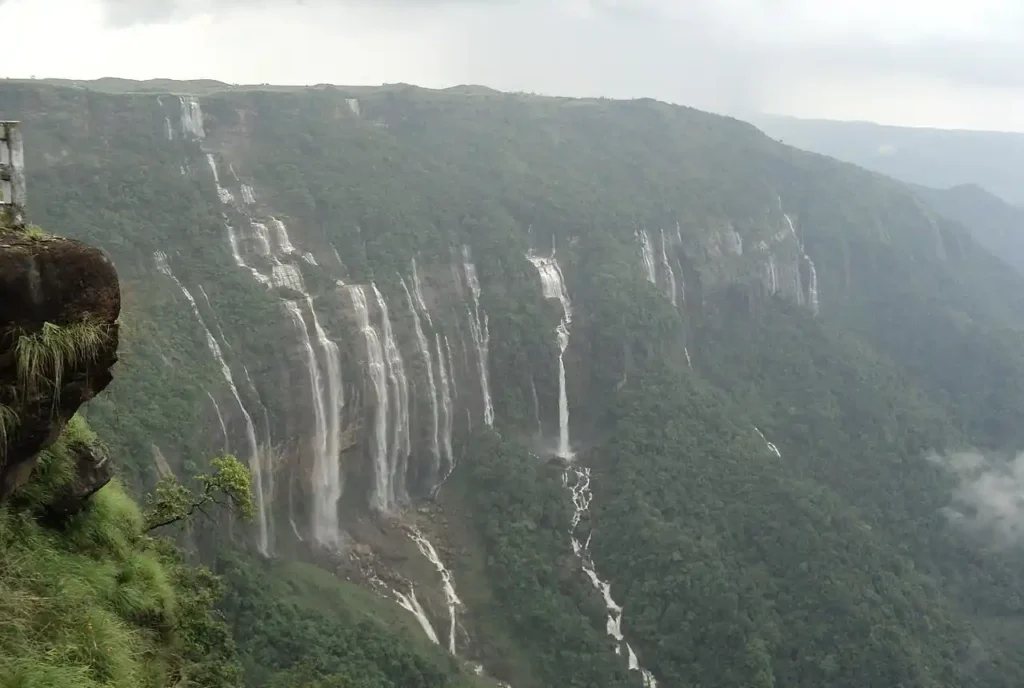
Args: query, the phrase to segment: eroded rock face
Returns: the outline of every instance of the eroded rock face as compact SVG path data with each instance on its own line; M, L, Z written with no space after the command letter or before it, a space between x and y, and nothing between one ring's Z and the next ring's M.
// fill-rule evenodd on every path
M13 411L17 421L8 432L5 449L0 455L0 502L29 478L38 452L52 444L79 407L105 388L112 380L111 369L117 360L120 291L118 278L111 260L102 251L70 239L33 236L24 232L0 228L0 404ZM18 346L20 338L39 334L47 323L63 328L88 323L98 342L83 355L58 354L61 364L60 385L42 369L42 383L28 387L19 373Z
M62 521L82 510L89 498L110 481L114 475L113 464L101 448L82 445L74 448L75 466L75 479L62 490L46 507L46 513L51 519Z

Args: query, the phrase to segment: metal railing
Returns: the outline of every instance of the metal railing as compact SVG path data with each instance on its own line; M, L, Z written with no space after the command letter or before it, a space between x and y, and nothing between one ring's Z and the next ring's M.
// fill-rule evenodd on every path
M17 227L24 227L26 201L23 141L19 121L2 121L0 125L0 211L4 225Z

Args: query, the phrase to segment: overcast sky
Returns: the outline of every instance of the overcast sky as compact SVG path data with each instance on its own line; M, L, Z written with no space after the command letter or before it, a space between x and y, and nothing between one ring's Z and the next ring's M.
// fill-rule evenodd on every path
M4 76L27 77L213 78L232 83L371 84L400 81L436 87L465 83L559 95L648 96L738 116L759 111L898 124L1024 130L1024 0L0 0L0 23L5 29Z

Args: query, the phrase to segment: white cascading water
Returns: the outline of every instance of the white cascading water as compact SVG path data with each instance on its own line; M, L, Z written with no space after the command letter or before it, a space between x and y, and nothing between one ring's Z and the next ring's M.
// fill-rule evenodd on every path
M410 592L408 596L398 591L392 591L399 605L414 615L420 625L430 640L436 644L440 644L438 637L416 596L414 588L410 587Z
M641 244L642 256L648 280L653 284L657 284L657 274L653 247L648 234L646 230L636 230L635 234Z
M174 129L169 117L165 116L165 134L168 141L172 141L174 137Z
M396 504L395 494L388 464L388 443L387 434L389 411L389 399L387 387L387 372L383 347L377 332L370 322L368 304L364 288L360 285L350 285L345 288L352 300L358 326L363 334L366 348L368 377L375 393L376 403L374 413L372 455L374 467L375 484L371 496L371 502L374 508L385 513L391 512Z
M246 205L252 205L256 203L254 188L247 184L242 184L240 189L243 201Z
M426 305L422 292L422 286L419 278L416 260L413 258L411 262L413 282L413 294L415 298L416 304L427 320L428 324L433 332L434 326L429 310Z
M636 654L625 639L621 629L623 610L614 600L611 595L611 586L599 578L589 553L589 547L592 533L588 533L586 541L581 543L576 536L576 530L580 522L589 509L593 497L590 487L590 468L574 465L563 473L563 485L570 490L574 509L570 532L572 549L581 562L582 568L594 587L603 597L608 613L606 628L607 634L616 641L616 654L621 654L622 648L626 648L629 670L641 672L644 688L657 688L657 682L650 672L640 667ZM570 474L575 475L575 483L570 485Z
M563 459L572 459L572 454L569 437L569 416L564 359L564 354L568 346L570 327L572 319L572 308L559 265L553 253L550 257L542 257L529 253L526 258L537 268L541 279L543 296L547 299L557 299L562 306L563 316L556 330L557 341L559 349L559 441L556 454Z
M232 193L221 185L220 178L216 161L212 153L207 153L206 156L208 165L212 172L219 200L225 204L230 204L234 202L234 197Z
M316 355L299 305L293 301L285 301L284 305L300 338L312 394L315 432L313 440L313 504L312 527L315 540L321 544L337 546L340 542L341 536L337 513L337 503L341 495L341 481L338 457L339 453L340 435L327 431L330 417L341 418L337 398L338 390L328 390L322 378ZM329 411L330 399L333 395L335 406Z
M668 257L666 236L663 228L661 231L661 260L666 272L668 281L667 286L669 293L669 297L673 307L677 306L677 285L674 273Z
M185 134L189 134L198 139L205 139L205 133L203 121L203 116L200 104L197 98L193 96L183 96L179 98L181 109L181 123L182 129Z
M435 483L440 471L441 451L439 437L439 424L438 394L433 369L433 362L428 341L423 330L416 303L403 278L401 284L406 294L410 310L413 317L415 333L422 357L426 366L429 398L432 416L431 450L434 462L432 467L431 484Z
M218 403L211 393L207 390L207 394L212 404L219 423L223 441L223 451L227 454L230 450L230 443L225 421Z
M770 289L772 294L778 293L778 281L776 267L773 256L769 255L768 271L771 286Z
M760 429L755 426L754 428L759 437L764 441L769 451L773 453L777 458L781 458L781 454L777 446L768 440L767 439Z
M385 358L387 364L388 376L393 392L392 414L393 418L392 439L388 460L392 490L397 501L404 501L406 496L405 482L408 459L411 451L410 438L408 398L408 381L405 373L403 360L396 340L393 334L387 304L375 283L372 284L381 320Z
M802 254L808 265L809 273L808 296L809 304L814 315L819 314L819 304L816 269L814 264L808 254Z
M441 334L435 334L435 343L440 381L441 408L443 412L441 428L441 446L446 464L445 479L449 476L454 469L454 462L452 446L452 440L454 416L454 408L452 398L452 387L445 361L446 357L441 345ZM445 337L446 347L450 359L450 350L447 346L447 337Z
M218 364L225 379L242 413L246 427L246 436L249 446L249 465L253 480L256 495L259 535L258 549L265 556L269 556L269 543L268 522L263 487L262 465L263 463L252 418L242 401L231 370L225 360L219 344L208 328L191 293L177 278L171 270L166 254L158 251L155 256L158 271L172 279L187 299L205 334L207 345Z
M341 458L342 412L344 404L344 393L340 351L321 326L310 296L306 294L305 298L319 346L323 355L327 386L322 392L326 401L326 422L324 428L317 428L317 443L324 448L314 468L314 535L321 544L341 544L342 532L338 515L338 506L343 490L343 474L341 468Z
M451 573L445 566L434 547L418 529L410 526L408 530L411 537L420 551L434 566L441 576L442 580L442 587L448 609L450 622L449 626L448 645L449 653L456 655L457 619L458 609L463 605L456 592Z
M292 321L304 350L314 412L313 463L311 474L313 498L312 529L317 543L330 547L338 547L342 538L337 506L343 490L343 477L340 464L340 457L343 392L340 351L321 326L310 295L306 290L301 273L296 266L281 262L279 255L289 255L296 252L284 223L275 218L269 218L274 228L277 247L275 252L267 225L250 219L251 236L249 240L257 246L257 252L271 259L271 272L268 276L247 263L242 254L238 236L225 217L225 225L234 261L240 267L247 269L258 282L269 288L285 288L300 295L307 308L320 353L314 352L306 318L298 302L287 298L282 301ZM213 175L220 201L229 205L234 203L234 195L220 185L220 177L214 155L207 153L207 161Z
M781 197L777 195L778 206L786 222L789 233L797 244L801 258L807 262L809 276L807 294L804 295L802 287L799 282L800 278L799 269L797 273L797 288L798 302L802 305L805 297L814 315L819 314L819 303L816 268L811 258L804 250L803 243L798 236L793 222L790 216L782 210L782 202Z
M472 311L467 307L471 332L476 350L479 363L480 380L484 405L484 421L487 426L492 426L494 421L494 411L490 392L489 369L489 326L487 313L482 311L480 304L481 290L474 263L472 262L470 250L467 245L462 245L463 268L465 275L466 283L470 290L473 302Z
M275 230L276 238L280 251L285 254L292 254L298 251L291 242L286 227L283 222L274 217L269 217L270 220Z

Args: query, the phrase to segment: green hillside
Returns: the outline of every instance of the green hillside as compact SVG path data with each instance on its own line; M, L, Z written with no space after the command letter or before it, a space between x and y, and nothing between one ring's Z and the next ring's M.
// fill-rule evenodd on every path
M1022 566L1012 460L1024 442L1024 280L988 243L894 180L772 141L749 124L659 102L542 98L467 87L438 92L414 87L276 89L190 84L0 82L0 117L23 121L32 221L107 250L117 269L122 297L120 362L112 385L82 410L113 453L124 482L139 495L169 472L185 481L206 470L208 457L231 452L251 468L256 516L251 525L220 516L178 537L227 587L221 603L248 686L463 686L473 671L519 688L615 686L1021 686ZM621 612L621 640L610 633L604 582ZM953 457L969 451L986 458L969 472L953 470ZM409 610L415 596L439 648ZM574 457L557 456L563 423Z

